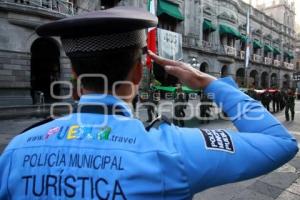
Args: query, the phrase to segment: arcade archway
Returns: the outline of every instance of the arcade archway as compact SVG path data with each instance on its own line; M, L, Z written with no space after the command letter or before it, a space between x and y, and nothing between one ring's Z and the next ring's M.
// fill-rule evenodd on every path
M53 101L50 92L50 86L53 81L59 80L60 76L60 64L59 60L60 56L60 52L55 40L51 38L37 38L33 43L31 47L31 94L34 104L38 102L37 96L42 93L44 97L45 102L49 102ZM54 88L54 93L58 96L60 92L59 86Z
M291 80L290 76L287 74L286 73L283 77L283 81L282 86L284 88L290 88L291 84L290 85Z
M245 83L244 85L245 73L245 72L244 68L239 68L236 72L236 81L238 85L244 87Z
M261 87L264 89L268 88L268 87L269 83L268 85L269 80L268 77L268 73L267 72L263 72L261 76Z
M208 71L208 66L209 68L208 63L204 62L200 65L200 71L203 72L207 73Z
M278 77L276 73L272 73L271 76L271 87L276 88L278 88Z
M256 70L253 70L250 72L249 85L250 86L254 88L257 88L259 84L259 80L258 73Z
M221 77L225 77L229 75L229 70L227 65L224 65L221 69Z

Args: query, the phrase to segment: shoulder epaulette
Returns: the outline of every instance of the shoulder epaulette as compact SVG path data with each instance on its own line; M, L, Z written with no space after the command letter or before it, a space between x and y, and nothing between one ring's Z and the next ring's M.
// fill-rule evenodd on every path
M49 117L45 119L36 123L35 123L27 128L21 132L21 134L29 130L39 126L45 124L54 120L53 118Z
M161 124L165 123L169 125L171 125L172 124L170 120L171 119L168 119L165 115L161 115L159 116L152 121L149 125L145 126L146 131L148 131L152 128L158 128Z

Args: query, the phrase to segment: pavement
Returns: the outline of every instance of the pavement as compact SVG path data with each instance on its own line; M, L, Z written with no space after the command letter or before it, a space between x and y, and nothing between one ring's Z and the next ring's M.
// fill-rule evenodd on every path
M285 165L278 169L266 175L257 178L242 182L231 184L229 184L213 188L197 194L192 200L300 200L300 153L298 153L295 158ZM16 119L0 120L0 154L4 149L5 147L13 137L32 124L41 120L41 118L32 118L20 119ZM286 122L284 116L284 112L277 113L275 115L298 140L300 143L300 101L296 101L296 112L295 121L291 122ZM185 124L190 127L213 128L218 128L235 129L231 122L222 120L216 120L208 124L203 125L194 120L191 120ZM145 119L146 111L142 110L141 118Z

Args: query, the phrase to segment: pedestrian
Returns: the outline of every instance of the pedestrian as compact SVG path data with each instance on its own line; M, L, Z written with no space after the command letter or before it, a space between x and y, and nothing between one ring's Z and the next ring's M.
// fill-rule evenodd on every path
M285 115L286 121L289 121L290 119L293 121L294 121L295 109L294 111L295 105L295 94L292 89L288 89L288 91L286 97ZM291 114L291 118L290 117L289 111Z
M177 85L176 92L175 91L174 108L174 117L173 121L175 125L182 127L184 127L185 123L184 124L185 111L184 111L186 107L185 102L186 104L186 99L185 94L184 94L180 85Z
M134 97L132 102L133 110L136 111L137 104L139 99L139 95L137 94L136 93L135 97Z
M280 111L283 111L284 107L285 109L286 104L285 99L286 101L286 93L282 90L281 89L279 97L280 101L279 99L280 103Z
M261 101L264 107L269 111L270 111L270 107L271 97L268 91L267 90L261 94Z
M82 94L76 112L33 128L14 138L6 148L0 158L0 199L128 199L132 200L149 199L192 199L194 194L215 186L244 180L263 175L285 164L295 156L298 150L297 142L279 122L257 102L229 83L230 78L218 80L214 77L195 69L189 64L162 58L149 51L148 52L153 61L159 64L170 74L177 77L183 84L193 89L204 89L205 94L211 94L216 104L222 107L232 120L238 131L219 129L180 128L173 125L164 116L145 128L140 120L134 118L128 105L133 100L131 92L134 87L135 94L142 77L143 62L145 62L146 28L155 27L158 21L156 17L143 10L125 7L117 7L66 18L40 26L36 31L41 37L60 36L64 50L71 61L76 77L82 77ZM258 118L259 123L255 123L254 118ZM89 74L89 78L81 76ZM237 107L245 107L242 111ZM117 82L119 87L114 87Z
M204 93L200 99L201 102L200 107L200 116L201 118L200 123L205 123L209 124L210 120L209 118L211 117L211 110L210 110L212 106L212 101L208 98L209 97L205 94Z
M272 93L272 104L273 112L275 113L279 112L280 108L280 101L279 92L280 91L276 90Z
M154 88L152 83L151 82L148 92L148 101L145 105L147 110L147 114L148 118L146 122L152 122L158 115L157 110L157 106L159 102L159 101L156 95L157 93L157 92Z

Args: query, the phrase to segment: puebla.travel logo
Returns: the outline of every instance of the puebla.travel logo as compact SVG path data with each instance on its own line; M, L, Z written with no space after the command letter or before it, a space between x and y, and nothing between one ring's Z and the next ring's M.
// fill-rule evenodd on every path
M110 126L97 127L85 126L85 127L77 125L73 125L69 126L65 126L67 127L61 126L54 127L50 129L49 129L45 136L45 140L47 140L53 137L55 137L59 140L86 140L95 141L93 140L102 141L108 141L121 143L134 144L136 143L136 138L129 137L125 137L120 135L111 135L112 130Z
M50 138L52 136L56 135L57 139L64 139L71 140L75 139L80 140L84 139L95 140L93 139L102 140L109 140L109 136L111 132L111 128L108 126L100 127L102 128L96 127L98 128L90 127L82 127L78 125L71 125L73 126L69 126L63 127L64 126L59 126L49 129L45 137L46 140Z

